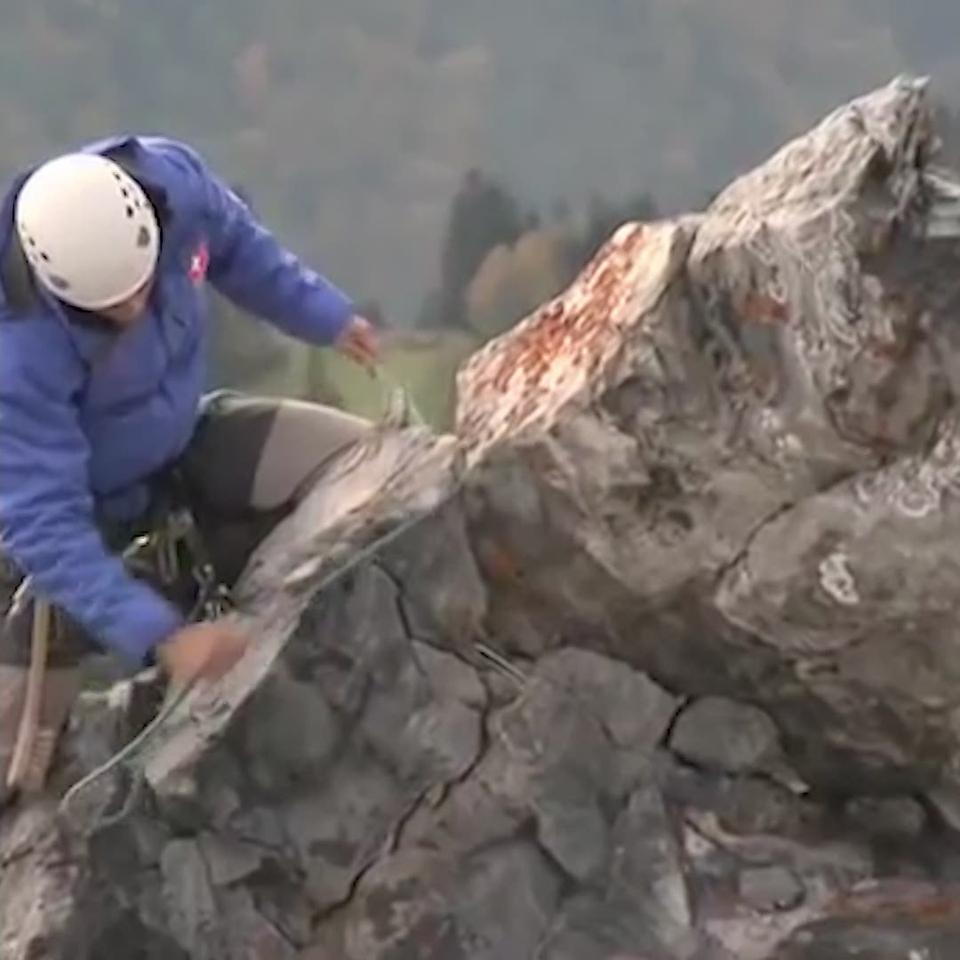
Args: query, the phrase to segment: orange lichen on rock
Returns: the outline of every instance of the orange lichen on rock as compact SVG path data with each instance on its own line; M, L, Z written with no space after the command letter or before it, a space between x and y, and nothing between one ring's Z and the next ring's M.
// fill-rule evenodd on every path
M564 293L550 301L513 329L477 352L460 372L457 433L469 450L478 451L561 406L597 379L597 374L620 349L626 332L633 330L656 304L675 271L678 248L688 246L677 242L686 234L674 224L627 224L618 231Z

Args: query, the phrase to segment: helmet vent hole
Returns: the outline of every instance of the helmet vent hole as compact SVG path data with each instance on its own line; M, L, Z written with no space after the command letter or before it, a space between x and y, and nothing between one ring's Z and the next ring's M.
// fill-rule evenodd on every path
M65 279L55 274L49 274L48 277L49 282L59 290L65 291L69 289L70 285Z
M132 219L134 216L134 209L132 205L128 205L126 208L126 214L128 218Z
M129 197L129 191L126 187L122 187L121 190L121 194L124 199L130 198Z
M44 262L49 263L50 259L49 255L45 252L41 252L40 255L41 258Z
M146 247L150 244L151 238L150 232L146 226L141 226L138 232L137 239L137 244L138 248L142 248Z

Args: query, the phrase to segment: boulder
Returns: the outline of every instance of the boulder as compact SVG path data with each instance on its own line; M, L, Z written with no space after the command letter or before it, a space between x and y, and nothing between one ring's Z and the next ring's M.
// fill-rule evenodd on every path
M718 697L708 697L696 701L681 713L674 726L670 741L670 748L687 762L710 769L731 773L754 772L770 768L779 754L779 736L776 726L766 714L756 708Z
M802 779L833 793L933 789L958 745L956 710L960 700L960 568L958 564L960 439L952 400L958 365L955 307L960 289L960 180L933 165L937 140L925 82L902 78L841 108L727 189L699 216L622 227L569 290L474 355L459 373L458 431L468 462L466 505L471 538L490 593L491 631L528 657L574 643L631 663L677 694L745 700L770 714Z

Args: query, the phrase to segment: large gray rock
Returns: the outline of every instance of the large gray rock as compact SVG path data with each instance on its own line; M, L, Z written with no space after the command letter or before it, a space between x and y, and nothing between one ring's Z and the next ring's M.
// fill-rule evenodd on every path
M756 708L717 697L708 697L697 701L682 712L674 726L670 740L670 748L686 761L706 768L732 773L752 772L767 769L779 754L779 738L777 729L768 716Z
M410 955L438 960L534 956L586 896L623 934L619 940L681 946L687 957L696 941L676 834L654 781L654 760L677 710L677 700L631 667L586 650L564 649L522 667L484 658L474 646L487 603L454 494L458 464L451 442L413 431L391 434L347 458L366 496L338 499L336 488L350 473L336 471L264 546L244 583L242 617L258 631L258 648L216 688L196 691L147 751L144 797L131 816L114 827L97 826L115 783L108 781L63 824L50 823L49 809L25 807L7 820L12 833L0 849L10 859L11 909L0 930L20 930L2 960L42 956L93 960L151 955L207 960L322 955L369 960ZM68 780L127 738L135 698L128 692L85 699L68 746ZM370 539L402 529L406 534L368 557Z
M960 444L951 403L959 359L954 308L960 288L960 181L930 165L936 144L925 84L903 78L840 109L720 195L703 215L653 225L624 225L571 289L470 359L459 374L458 427L469 462L467 511L478 560L489 584L492 629L527 655L575 642L626 660L678 693L741 698L768 710L803 779L832 792L930 788L960 743L954 718L960 698L960 569L958 565Z

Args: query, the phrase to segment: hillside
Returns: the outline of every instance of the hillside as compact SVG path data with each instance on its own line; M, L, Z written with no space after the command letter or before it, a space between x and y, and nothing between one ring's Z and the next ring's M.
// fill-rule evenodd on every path
M50 0L29 4L3 0L0 43L0 175L32 157L117 128L162 130L194 140L231 178L243 182L273 225L358 295L378 297L399 322L411 322L436 272L438 241L449 201L465 169L474 164L499 174L525 201L545 207L564 197L577 211L594 190L615 197L647 189L669 210L699 207L706 196L830 107L906 69L934 74L942 91L960 92L960 57L953 42L960 27L960 8L946 0L909 4L902 0L726 0L598 0L588 5L566 0L329 0L277 0L272 7L247 1Z

